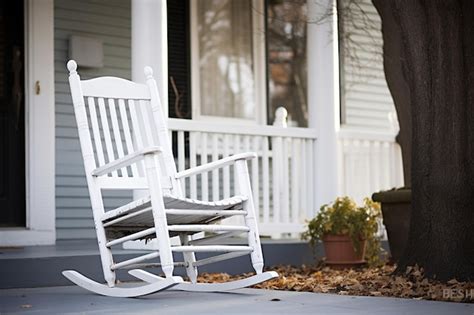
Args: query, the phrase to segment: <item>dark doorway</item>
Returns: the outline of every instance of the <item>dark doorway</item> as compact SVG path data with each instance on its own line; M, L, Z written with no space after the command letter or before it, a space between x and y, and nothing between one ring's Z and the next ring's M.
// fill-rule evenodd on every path
M25 129L24 64L24 1L2 1L0 5L0 227L26 227L25 177Z

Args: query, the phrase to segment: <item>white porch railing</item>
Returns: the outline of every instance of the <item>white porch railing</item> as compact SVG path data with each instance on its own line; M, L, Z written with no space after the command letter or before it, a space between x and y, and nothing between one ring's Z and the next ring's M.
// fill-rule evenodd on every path
M397 127L390 131L380 132L344 127L338 133L340 153L340 192L344 195L352 196L357 202L362 202L364 197L370 197L373 192L403 186L403 169L400 145L395 141L395 136L398 132ZM386 240L386 231L380 219L379 229L378 233Z
M340 190L343 195L348 195L360 202L365 197L370 197L373 192L403 186L403 171L400 146L395 141L395 133L391 132L378 132L371 130L364 130L349 128L342 128L339 132L341 189Z
M173 140L175 155L179 171L233 154L252 150L258 154L258 159L251 160L248 165L256 206L258 213L260 235L273 235L291 233L299 233L303 231L306 219L313 216L316 210L315 199L315 164L314 154L316 138L316 131L308 128L287 128L278 126L234 125L223 123L176 119L168 119L168 126ZM187 197L208 200L225 198L236 193L232 166L201 175L193 176L186 181L182 188Z

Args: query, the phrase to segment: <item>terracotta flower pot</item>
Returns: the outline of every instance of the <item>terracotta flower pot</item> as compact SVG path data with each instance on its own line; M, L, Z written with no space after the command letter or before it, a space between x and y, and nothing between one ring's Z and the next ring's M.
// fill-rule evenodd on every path
M330 266L334 268L340 269L354 267L364 264L365 262L363 258L365 256L366 244L366 240L361 240L361 249L358 254L355 250L350 237L347 235L327 235L322 238L326 255L326 259L325 263Z

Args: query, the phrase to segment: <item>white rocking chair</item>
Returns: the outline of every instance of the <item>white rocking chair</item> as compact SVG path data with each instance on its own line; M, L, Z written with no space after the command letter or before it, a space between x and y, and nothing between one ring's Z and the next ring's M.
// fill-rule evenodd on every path
M92 207L103 272L107 285L95 282L73 270L63 271L63 275L76 284L86 289L105 296L134 297L149 294L168 288L191 291L222 291L236 289L252 285L277 277L277 272L263 272L264 265L246 161L257 156L253 153L239 154L177 173L167 128L151 67L145 67L146 85L112 77L104 77L81 81L77 71L77 63L71 59L67 65L69 72L69 80ZM234 164L240 195L212 202L189 199L183 196L181 185L186 177L211 171ZM245 279L223 283L197 283L198 266L236 257L249 254L256 274ZM114 262L112 246L121 244L125 241L156 238L159 250L124 261ZM113 210L105 211L102 195L102 190L149 190L149 195ZM128 272L146 283L137 287L116 287L116 273L117 269L133 269ZM214 243L247 232L248 246L218 245ZM214 223L233 216L244 216L245 225L219 225ZM174 266L184 267L191 282L184 282L181 277L173 276ZM165 276L161 277L137 268L153 267L160 266ZM196 260L195 253L203 252L221 253L207 258ZM215 234L191 241L191 236L200 232L211 232ZM169 239L174 236L179 236L181 246L172 246ZM173 252L182 253L184 262L174 262ZM143 262L160 257L160 263Z

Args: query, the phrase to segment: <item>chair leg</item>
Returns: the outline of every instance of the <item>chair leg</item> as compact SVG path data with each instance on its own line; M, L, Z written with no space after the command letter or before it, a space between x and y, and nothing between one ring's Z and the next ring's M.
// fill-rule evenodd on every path
M114 263L111 249L106 246L107 241L106 236L105 230L102 222L100 218L97 214L103 212L102 196L100 195L93 194L91 189L91 195L94 218L94 222L96 231L99 250L101 261L104 277L109 287L114 287L116 280L116 272L110 268Z
M99 250L101 259L102 266L104 277L106 281L108 286L112 288L115 286L116 279L116 275L115 271L110 268L113 264L113 257L111 249L105 246L106 242L105 231L102 225L100 226L96 226L98 241Z
M261 247L254 204L247 164L245 160L238 160L235 165L240 191L241 194L247 196L248 198L243 204L243 208L247 213L245 217L245 223L249 228L250 230L248 234L248 243L253 249L251 256L252 265L257 274L262 274L264 265L263 256Z
M186 272L192 283L197 283L198 270L196 266L193 266L193 264L196 260L194 252L184 252L183 254L184 260L186 264ZM180 234L180 240L182 245L188 245L189 243L189 236L186 234Z
M168 230L164 202L163 204L163 199L159 173L159 167L157 162L156 164L155 156L151 154L145 155L146 174L151 198L152 210L156 231L161 266L162 270L167 278L171 278L173 275L174 265L169 234Z
M173 275L174 265L168 231L166 225L165 227L159 226L163 224L159 224L157 219L155 217L155 225L157 229L156 233L157 237L158 245L159 257L160 255L161 268L163 272L167 278L171 278Z
M248 217L248 215L245 218L245 224L249 227L250 231L248 233L248 243L253 249L251 255L251 259L253 267L257 274L259 274L263 272L264 263L259 234L255 217ZM248 200L244 202L244 210L248 213L253 209L253 200Z

